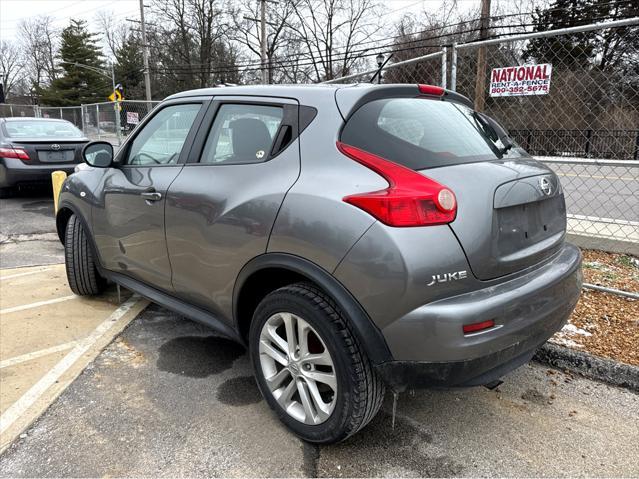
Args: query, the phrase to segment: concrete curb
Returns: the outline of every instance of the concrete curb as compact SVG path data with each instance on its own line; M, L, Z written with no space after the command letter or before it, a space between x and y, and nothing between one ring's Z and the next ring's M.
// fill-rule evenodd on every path
M533 359L544 364L550 365L559 369L566 370L577 373L585 377L628 389L639 394L639 367L617 362L609 359L598 357L588 353L573 350L569 348L550 343L547 343L537 350Z

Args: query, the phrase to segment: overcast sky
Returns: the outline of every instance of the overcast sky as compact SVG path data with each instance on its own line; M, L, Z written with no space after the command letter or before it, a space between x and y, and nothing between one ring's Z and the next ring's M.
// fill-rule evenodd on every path
M0 37L5 40L14 40L17 34L19 22L23 19L39 15L47 15L54 18L55 27L62 28L67 26L70 18L84 19L90 22L92 30L96 30L94 20L97 13L101 10L112 12L118 20L124 21L128 18L139 19L139 0L0 0Z
M53 17L55 26L61 29L67 26L70 18L83 19L88 21L92 30L97 31L95 20L96 14L101 10L112 13L119 20L125 22L126 18L139 19L139 0L0 0L0 39L7 40L15 40L20 20L39 15L47 15ZM389 14L393 20L413 11L417 12L427 9L439 8L443 0L386 0L386 4L390 10ZM458 0L458 4L461 9L470 9L479 5L480 0Z

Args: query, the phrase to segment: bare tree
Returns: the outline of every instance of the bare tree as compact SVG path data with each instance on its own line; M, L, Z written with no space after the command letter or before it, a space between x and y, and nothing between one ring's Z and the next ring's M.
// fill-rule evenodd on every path
M168 88L182 88L205 87L223 79L225 73L224 69L233 70L235 54L229 47L227 34L230 25L225 11L221 8L219 0L154 0L152 4L154 15L154 22L158 24L155 34L151 35L153 53L152 58L157 70L172 78L167 79L174 85Z
M357 48L358 44L378 34L382 28L380 5L376 0L294 0L293 6L297 23L289 26L306 48L306 58L311 66L316 81L326 80L349 74L363 56L363 50Z
M267 8L266 21L267 25L266 52L269 83L277 82L286 76L277 68L276 61L277 57L283 55L288 56L292 53L292 45L293 41L290 29L290 25L294 22L294 11L293 0L282 0L276 3L268 3ZM261 58L261 40L259 14L260 0L251 2L249 10L239 9L233 12L235 31L231 34L232 39L248 49L250 53L249 58Z
M121 21L115 17L113 12L102 10L96 14L96 21L103 33L105 42L108 49L107 56L114 58L116 58L118 50L120 50L129 36L130 29L127 23Z
M57 39L58 33L53 26L53 18L48 16L42 15L20 21L18 33L23 56L25 69L32 87L38 90L47 85L57 77L55 60L57 53Z
M12 42L2 40L0 43L0 73L4 92L7 97L12 93L14 93L13 90L17 85L23 72L24 66L22 61L20 49Z

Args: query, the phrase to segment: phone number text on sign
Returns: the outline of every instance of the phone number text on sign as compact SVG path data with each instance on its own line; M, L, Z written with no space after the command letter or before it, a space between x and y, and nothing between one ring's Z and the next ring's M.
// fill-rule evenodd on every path
M552 64L540 64L538 65L530 65L496 68L492 70L490 86L490 97L513 96L536 95L544 95L549 93L552 73Z

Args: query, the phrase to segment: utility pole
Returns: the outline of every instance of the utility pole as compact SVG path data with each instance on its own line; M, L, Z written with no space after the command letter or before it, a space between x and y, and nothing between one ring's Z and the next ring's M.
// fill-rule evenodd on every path
M152 98L150 81L149 62L149 55L147 39L146 32L146 27L144 13L144 5L143 0L139 0L140 10L140 16L142 37L143 49L144 74L145 80L146 99L149 103L148 108L150 111Z
M481 112L484 110L485 102L486 68L486 46L480 46L478 52L475 90L474 105L476 111ZM480 40L483 40L487 38L489 29L490 19L491 0L481 0L480 36Z
M267 49L266 26L266 0L259 0L260 2L261 16L260 21L261 39L260 37L261 49L261 62L262 66L261 70L262 74L262 80L263 84L268 84L267 59L267 55L266 53Z

